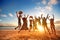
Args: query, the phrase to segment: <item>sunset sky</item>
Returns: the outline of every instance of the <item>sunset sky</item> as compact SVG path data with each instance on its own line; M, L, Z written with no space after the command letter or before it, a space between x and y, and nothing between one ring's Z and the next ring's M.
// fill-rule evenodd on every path
M56 22L56 24L60 24L60 0L0 0L0 25L5 25L12 26L16 26L17 24L17 23L16 11L22 10L23 12L23 14L29 15L27 14L32 15L40 16L40 14L44 14L44 16L47 14L51 15L54 14Z

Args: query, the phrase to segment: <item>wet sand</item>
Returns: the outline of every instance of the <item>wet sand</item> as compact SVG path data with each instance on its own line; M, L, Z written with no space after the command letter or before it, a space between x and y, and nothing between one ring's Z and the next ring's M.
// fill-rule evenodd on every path
M57 31L57 36L52 35L54 34L49 35L48 33L44 34L46 33L42 33L38 31L33 31L29 32L28 30L24 31L26 30L21 30L18 34L18 30L0 30L0 40L60 40L60 31Z

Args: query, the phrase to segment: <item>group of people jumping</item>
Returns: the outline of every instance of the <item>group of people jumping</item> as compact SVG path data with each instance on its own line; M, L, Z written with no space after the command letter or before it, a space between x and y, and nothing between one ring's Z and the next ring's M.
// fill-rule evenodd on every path
M18 20L18 25L15 29L19 28L19 30L29 30L33 29L34 30L38 29L37 26L37 22L38 24L38 25L42 25L43 29L44 27L44 32L46 28L50 35L50 30L51 28L51 33L55 34L56 35L55 25L54 24L54 14L53 16L52 14L53 18L49 18L51 19L48 18L50 17L48 13L47 16L48 17L42 17L43 15L42 13L40 18L40 15L39 17L33 16L35 17L31 16L27 15L27 17L25 14L23 18L22 16L23 12L21 11L17 12L16 13ZM46 20L47 22L47 19L49 19L50 22L50 28L48 28L47 24ZM28 26L28 22L29 20L29 29ZM23 20L23 24L22 26L22 22ZM42 23L41 21L42 19ZM30 19L28 19L28 18L29 18Z

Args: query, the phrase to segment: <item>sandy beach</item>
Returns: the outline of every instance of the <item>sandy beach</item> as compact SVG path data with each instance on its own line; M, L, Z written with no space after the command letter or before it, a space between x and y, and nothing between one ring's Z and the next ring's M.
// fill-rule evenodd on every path
M32 32L34 31L29 32L28 30L24 31L26 30L21 30L18 34L18 30L0 30L0 40L60 40L60 31L57 31L57 36L51 35L50 37L48 33L44 34L45 33L41 33L37 31Z

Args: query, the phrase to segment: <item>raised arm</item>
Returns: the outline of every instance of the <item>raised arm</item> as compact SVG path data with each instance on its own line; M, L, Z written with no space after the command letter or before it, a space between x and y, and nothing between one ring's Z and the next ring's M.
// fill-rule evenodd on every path
M49 19L49 15L48 13L46 19Z
M53 14L53 18L54 20L54 16Z
M16 15L18 18L18 13L16 11Z
M27 15L27 19L28 17L30 15Z
M41 14L41 19L43 15L44 14Z

